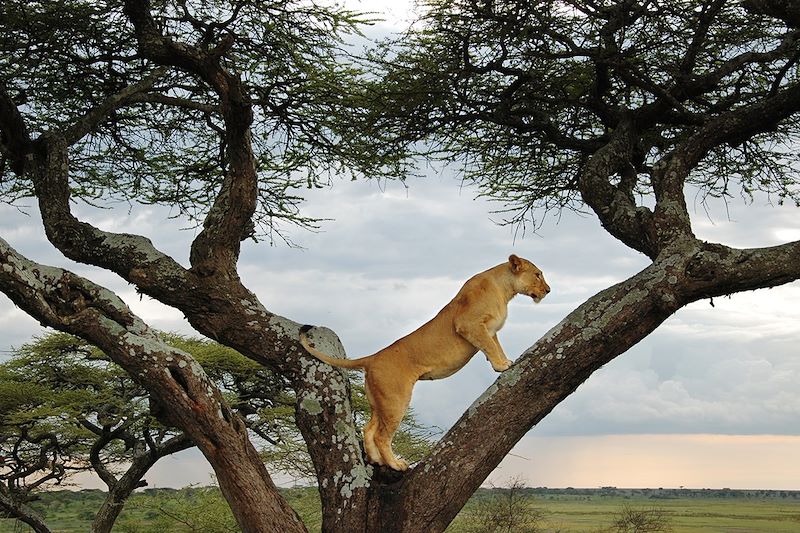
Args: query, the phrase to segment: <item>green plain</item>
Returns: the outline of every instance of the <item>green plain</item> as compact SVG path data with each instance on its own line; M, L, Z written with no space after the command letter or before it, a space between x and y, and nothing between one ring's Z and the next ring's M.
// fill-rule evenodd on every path
M544 523L546 531L575 532L593 532L609 526L614 516L625 504L635 509L646 509L659 508L664 510L675 533L800 533L800 501L794 500L735 498L723 500L714 498L662 499L602 497L591 496L586 499L539 500L533 503L544 511Z
M800 492L740 491L715 492L693 491L689 497L687 491L677 492L655 490L621 491L546 489L522 489L519 496L525 508L535 510L537 531L544 533L593 533L608 532L614 518L625 506L635 510L661 509L674 533L800 533ZM193 490L204 496L212 517L217 513L219 525L225 521L220 513L229 514L219 495L195 489L171 490L157 489L134 495L113 530L123 533L143 533L185 530L177 524L170 526L158 512L159 502L172 501L197 502L191 494ZM44 515L54 533L83 533L89 531L91 520L104 495L98 491L58 491L44 494L36 506ZM449 528L448 533L477 532L475 518L482 505L503 500L503 489L480 489ZM311 531L319 531L319 504L316 490L311 487L284 490L289 501L303 517ZM0 533L27 533L30 529L12 519L0 519ZM197 515L201 510L196 503L188 505L192 514ZM208 498L219 500L216 504Z

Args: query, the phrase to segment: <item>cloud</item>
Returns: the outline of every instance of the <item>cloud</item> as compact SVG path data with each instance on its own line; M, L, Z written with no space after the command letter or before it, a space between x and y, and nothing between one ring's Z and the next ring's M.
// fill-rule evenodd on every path
M699 238L722 243L739 248L770 246L800 239L800 229L797 224L797 208L791 205L776 205L768 203L763 196L758 196L752 202L736 201L730 200L726 202L721 199L709 199L706 212L700 205L695 205L690 214L695 233Z
M724 331L737 332L736 324L708 318L704 324L688 324L679 314L641 344L600 370L581 387L534 430L535 435L579 434L706 432L729 434L746 433L796 434L800 425L800 399L795 385L800 379L800 363L796 356L796 336L755 336L750 332L738 335L725 335Z

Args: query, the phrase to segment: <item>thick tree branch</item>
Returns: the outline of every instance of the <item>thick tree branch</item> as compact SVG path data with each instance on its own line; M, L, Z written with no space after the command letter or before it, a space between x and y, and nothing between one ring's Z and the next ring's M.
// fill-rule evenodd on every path
M687 297L693 301L712 297L728 295L739 292L774 287L795 281L800 277L800 240L776 246L748 249L738 249L712 243L705 243L687 265L686 272L690 285L687 289Z
M253 294L240 285L234 269L240 241L248 233L255 204L256 178L249 129L252 115L248 98L239 79L223 70L217 57L204 56L200 51L163 37L150 15L147 2L127 1L126 10L134 23L142 54L159 64L180 67L208 83L220 97L219 110L224 120L227 168L225 180L201 232L192 247L190 272L156 249L149 240L139 236L104 232L76 219L70 211L68 144L85 134L115 106L149 98L140 91L146 88L146 81L109 98L104 104L66 130L67 136L53 134L37 140L33 168L34 183L48 237L67 257L113 270L158 300L181 309L198 331L294 377L297 394L298 425L309 440L320 480L324 480L329 503L325 512L331 524L344 519L338 510L364 499L368 477L351 417L343 416L340 407L326 400L323 390L346 390L346 383L338 372L321 370L316 381L304 382L297 334L300 326L268 313ZM258 460L243 434L240 445L249 450L216 457L209 456L213 443L197 443L217 469L235 471L239 465L218 466L241 457ZM230 482L218 475L224 491L239 494L231 500L257 498L259 484L264 485L264 480ZM343 445L352 450L350 470L343 472L340 463L330 460L330 445ZM116 496L98 517L98 527L120 510ZM276 521L288 512L279 499L277 509L260 511ZM169 411L181 417L193 411L174 405ZM242 328L243 321L234 317L247 317L252 327ZM349 406L347 395L343 393L340 405ZM124 493L122 480L113 485ZM253 508L254 503L241 505L241 509ZM169 105L177 103L160 98L160 102ZM135 377L138 371L125 368ZM324 406L318 414L314 406Z
M141 53L158 64L176 66L202 79L219 95L225 127L226 156L228 167L220 190L203 224L203 229L193 243L190 258L194 270L205 276L217 273L225 278L238 279L235 267L238 259L241 241L250 236L253 228L252 218L256 208L258 187L250 136L250 127L253 117L252 104L243 84L237 75L229 73L221 66L220 57L234 42L230 37L224 38L214 50L207 51L173 40L163 35L153 18L148 0L125 0L125 11L133 24Z
M687 173L699 163L712 149L721 144L737 145L761 133L774 131L780 122L800 110L800 82L795 82L774 94L754 103L721 114L709 120L704 126L676 147L671 156L672 164L679 165L683 173Z
M660 85L651 91L657 98L654 102L641 106L635 113L637 122L641 128L648 128L658 123L664 123L664 116L681 110L685 102L695 100L702 97L719 86L722 80L744 70L750 65L761 65L787 58L796 53L800 33L795 31L786 34L778 46L771 50L763 51L746 50L701 73L694 73L697 48L701 46L708 26L720 7L718 2L708 8L701 16L693 41L678 70L677 75L669 85ZM724 99L716 98L713 104L704 102L703 106L714 108L717 112L726 110L734 102L726 103ZM678 114L684 116L684 123L695 124L700 115L685 111Z
M74 260L110 269L132 282L136 278L148 281L143 285L158 285L191 292L196 282L178 263L156 249L148 238L133 235L105 232L78 220L71 214L68 148L107 118L108 114L154 84L163 73L164 69L157 69L145 79L118 92L62 130L46 134L34 141L30 141L23 118L4 88L0 87L0 123L4 146L18 164L20 174L23 169L31 175L48 239L66 256Z
M131 463L123 475L112 484L108 485L108 492L102 505L96 514L92 524L92 533L110 533L113 525L124 507L125 503L136 488L142 486L144 476L159 459L174 453L193 447L194 443L183 433L174 437L155 449L142 450L135 454Z
M90 461L92 468L109 489L113 488L117 483L118 480L115 474L107 468L100 455L103 449L114 440L110 431L104 429L96 441L92 445L90 451Z
M158 68L147 76L137 83L128 86L106 99L62 130L59 134L69 147L96 129L114 111L134 99L137 95L150 89L165 73L167 69L163 68Z
M2 153L7 155L11 160L11 168L19 177L23 175L25 168L25 160L31 148L31 140L23 118L16 105L9 94L4 83L0 82L0 145Z
M291 377L295 384L300 408L305 394L322 397L319 391L344 387L341 376L332 373L322 381L303 382L305 355L298 342L299 325L268 312L253 294L240 284L238 278L217 277L214 284L204 280L155 249L149 240L139 236L104 232L74 218L70 211L67 174L67 147L63 139L51 138L40 142L37 172L35 183L47 234L51 241L70 258L110 269L135 284L145 293L184 312L192 325L202 334L234 348L249 357ZM306 435L316 441L351 440L352 422L327 408L322 417L298 415L298 422ZM342 476L339 468L322 460L318 472L321 478L329 480L331 493L340 496L331 498L335 505L345 494L348 498L357 487L338 492L334 491L364 478L363 465L353 464L353 475ZM322 458L328 450L311 446L312 451ZM245 317L250 324L246 327L234 317ZM349 397L342 397L343 405L349 406ZM352 456L361 462L360 453Z
M278 370L295 372L299 369L297 358L287 362L286 355L289 348L298 353L297 330L287 336L286 331L274 325L282 319L266 311L255 296L240 284L237 277L222 276L213 283L193 271L187 270L173 259L155 248L150 240L141 236L103 231L74 217L70 207L68 141L60 135L50 134L35 141L34 159L30 168L46 233L50 241L69 258L111 270L137 286L141 291L183 311L200 332ZM242 324L237 322L236 327L229 323L232 316L252 317L253 327L246 332L236 331ZM235 204L239 194L227 195L223 186L222 201ZM249 178L241 181L235 178L229 181L236 186L250 182ZM276 347L274 350L262 350L264 346ZM247 167L254 172L254 165L238 165ZM249 133L244 137L249 148Z
M694 71L698 54L704 49L709 29L716 16L726 3L726 0L715 0L710 3L700 6L700 12L697 18L697 25L694 31L691 42L680 64L679 70L681 77L687 77Z
M783 20L789 27L800 28L800 4L795 0L743 0L743 4L745 8L754 13L768 15Z
M352 517L340 511L344 509L366 509L368 505L369 488L376 470L365 462L361 445L361 437L356 433L350 402L350 385L345 373L313 358L305 358L301 361L302 372L294 384L297 399L296 420L309 450L318 479L323 511L323 523L326 531L352 531ZM344 348L335 333L325 328L314 328L308 333L315 345L328 353L345 357Z
M211 115L221 114L221 108L217 105L207 104L191 100L187 98L182 98L170 96L159 93L139 93L132 96L128 101L136 103L149 103L162 104L166 106L174 107L197 111Z
M757 102L721 114L708 120L704 125L677 146L654 167L653 183L656 200L654 220L656 237L662 250L672 240L693 236L684 194L684 185L689 174L710 151L724 143L737 145L759 134L775 130L780 122L800 110L800 83L795 83Z
M151 88L166 72L166 68L158 68L140 81L124 88L120 91L110 96L65 127L59 130L58 135L65 141L68 146L75 143L93 131L117 109L134 100L140 93ZM24 162L31 154L34 145L29 136L23 118L4 86L0 83L0 132L4 149L10 156L13 162L12 170L21 175L24 171Z
M170 257L156 249L149 239L135 235L106 232L75 218L71 211L68 171L68 145L65 139L59 136L46 136L36 141L35 163L31 171L45 231L50 242L70 259L108 269L137 284L141 283L143 291L158 286L172 294L193 292L199 281Z
M52 533L41 515L29 506L21 502L16 501L6 488L0 483L0 509L8 513L15 518L27 524L37 533Z
M652 174L652 181L656 202L653 219L655 239L659 245L659 249L663 249L677 239L693 237L691 223L683 189L690 169L677 165L678 161L668 159L660 161L654 168Z

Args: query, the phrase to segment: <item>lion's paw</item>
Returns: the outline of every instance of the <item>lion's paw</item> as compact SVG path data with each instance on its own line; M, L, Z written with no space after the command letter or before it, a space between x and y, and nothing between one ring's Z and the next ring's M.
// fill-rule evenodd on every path
M504 361L499 364L495 365L496 364L492 364L493 369L498 372L502 372L508 369L513 363L510 359L505 359Z
M396 457L395 461L389 463L388 466L393 469L399 471L404 471L408 470L409 466L405 460Z

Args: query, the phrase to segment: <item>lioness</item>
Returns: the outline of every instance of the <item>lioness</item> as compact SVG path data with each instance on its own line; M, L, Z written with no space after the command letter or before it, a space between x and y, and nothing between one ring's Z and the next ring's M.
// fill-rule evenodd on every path
M366 370L366 394L373 414L364 429L364 445L368 460L379 465L386 465L395 470L406 470L408 466L406 462L396 457L391 446L392 438L407 410L415 381L445 378L462 368L478 350L483 351L495 371L502 372L513 364L506 356L495 334L502 328L507 317L507 304L517 294L529 295L537 303L551 291L540 270L528 260L511 255L508 261L475 275L467 281L454 298L432 319L413 332L373 355L354 360L334 358L316 349L309 341L306 334L313 326L301 327L300 341L309 353L331 365L343 368Z

